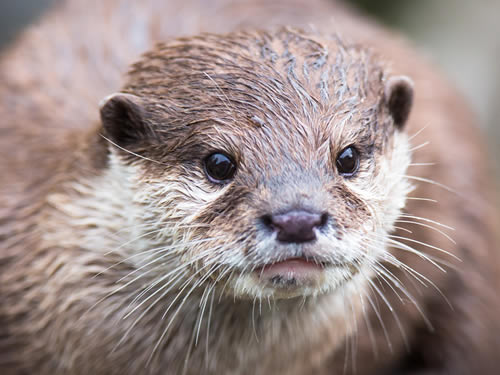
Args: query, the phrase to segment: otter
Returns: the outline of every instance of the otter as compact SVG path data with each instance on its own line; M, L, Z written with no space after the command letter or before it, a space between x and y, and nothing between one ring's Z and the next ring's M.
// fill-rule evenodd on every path
M29 28L3 53L0 62L1 173L0 238L0 369L2 374L466 374L495 374L499 349L498 252L488 164L473 116L462 98L432 65L417 55L406 42L342 4L323 1L153 1L89 1L61 0L39 23Z

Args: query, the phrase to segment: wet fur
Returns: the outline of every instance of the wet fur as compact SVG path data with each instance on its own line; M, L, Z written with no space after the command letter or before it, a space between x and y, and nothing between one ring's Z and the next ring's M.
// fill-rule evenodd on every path
M7 137L1 139L11 163L2 163L2 171L10 183L2 185L0 280L0 368L8 374L236 373L240 374L297 373L411 373L444 374L494 373L498 344L496 250L490 227L496 224L485 197L487 173L478 169L484 156L478 152L468 112L447 84L399 42L363 21L362 32L347 21L332 24L316 16L317 25L326 31L274 28L267 32L242 32L221 36L211 34L161 43L132 66L122 91L141 97L139 119L144 122L124 150L107 142L123 140L123 134L100 128L98 101L119 88L119 71L146 47L138 38L135 50L125 37L119 44L131 49L119 57L109 43L106 59L90 58L100 72L110 60L121 66L89 84L88 66L73 66L74 77L57 68L59 82L44 76L30 82L30 66L16 67L16 62L28 63L25 46L64 23L59 14L78 12L78 3L68 2L37 28L30 31L4 56L0 70L4 83L0 112ZM361 259L361 242L372 261L330 276L321 289L304 290L305 298L282 299L243 276L265 258L265 238L255 229L254 220L259 214L302 202L334 212L329 241L337 244L332 260L344 264ZM409 135L425 129L409 140L416 145L431 138L433 144L416 150L411 164L407 134L396 130L387 108L386 81L394 73L410 74L416 83L416 103L406 129ZM202 157L215 148L231 151L241 164L234 183L222 188L208 184L201 167ZM356 142L364 156L358 178L346 181L333 174L334 157L343 147ZM286 24L308 23L309 15L296 3L287 3ZM142 17L121 15L105 22L138 22ZM459 195L420 180L429 178L452 187ZM444 141L456 144L459 152L441 149ZM317 14L335 11L318 1ZM107 7L95 3L95 13L109 14ZM338 17L361 25L341 9ZM414 197L435 198L438 204L410 199ZM267 15L263 4L248 7ZM162 40L169 32L161 31L155 37ZM434 221L456 228L454 233ZM418 166L436 160L438 166ZM436 82L436 87L426 88L426 82ZM99 55L91 44L88 53Z

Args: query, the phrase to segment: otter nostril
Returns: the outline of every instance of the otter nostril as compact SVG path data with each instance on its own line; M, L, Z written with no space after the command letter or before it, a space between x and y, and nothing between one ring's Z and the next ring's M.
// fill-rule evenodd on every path
M315 228L320 228L325 226L328 220L328 214L325 213L321 214L313 213L305 211L290 211L286 213L277 215L265 215L261 218L264 225L270 229L277 232L277 240L282 242L293 243L299 243L312 241L316 239Z
M272 230L274 230L274 227L272 217L271 215L263 215L261 218L261 222L268 228Z
M326 226L328 222L329 218L329 216L326 212L321 215L321 221L319 227L322 228Z

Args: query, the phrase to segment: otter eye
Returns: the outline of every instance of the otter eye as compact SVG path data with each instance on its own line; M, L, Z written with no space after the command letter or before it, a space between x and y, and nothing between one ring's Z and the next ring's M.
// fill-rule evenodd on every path
M336 165L339 173L344 176L352 176L358 170L359 164L359 155L357 150L352 146L348 146L339 153L336 160Z
M224 153L217 152L208 156L204 161L205 171L207 175L209 180L214 183L221 184L225 183L232 178L236 170L236 164L233 159Z

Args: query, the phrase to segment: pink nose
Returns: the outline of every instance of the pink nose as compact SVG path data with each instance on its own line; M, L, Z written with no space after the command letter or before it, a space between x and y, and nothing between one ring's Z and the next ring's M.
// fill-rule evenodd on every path
M277 215L265 215L262 219L265 225L277 233L277 240L281 242L292 243L300 243L312 241L316 239L316 234L314 229L323 227L326 223L328 219L328 215L325 212L324 214L312 213L306 211L299 210L295 211L290 211L286 213Z

